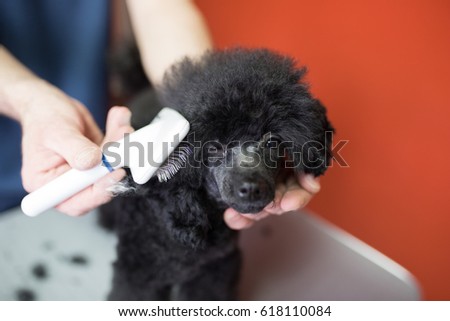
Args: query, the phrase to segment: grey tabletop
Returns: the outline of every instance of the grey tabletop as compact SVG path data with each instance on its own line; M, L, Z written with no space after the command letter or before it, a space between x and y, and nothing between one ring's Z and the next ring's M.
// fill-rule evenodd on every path
M248 300L418 300L421 296L419 287L413 276L405 269L376 250L314 214L299 212L265 219L249 230L242 232L240 241L243 252L244 262L240 286L240 298ZM72 218L51 210L35 218L27 218L18 208L0 215L0 300L32 299L37 300L104 300L109 290L112 276L111 264L114 260L116 239L114 235L98 226L95 212L80 218Z

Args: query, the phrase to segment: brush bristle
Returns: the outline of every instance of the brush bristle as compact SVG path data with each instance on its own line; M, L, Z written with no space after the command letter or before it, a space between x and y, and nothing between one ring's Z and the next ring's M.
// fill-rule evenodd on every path
M172 178L179 170L185 166L190 154L192 153L191 147L187 145L179 145L171 154L163 164L158 169L155 174L160 182L166 182Z

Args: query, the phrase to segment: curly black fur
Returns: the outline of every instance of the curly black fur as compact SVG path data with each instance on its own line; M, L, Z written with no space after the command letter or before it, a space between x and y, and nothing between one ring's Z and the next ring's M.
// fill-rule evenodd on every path
M197 300L225 300L235 298L240 265L240 258L237 246L237 233L226 226L223 220L223 211L230 205L220 186L220 179L227 179L227 170L210 169L197 149L190 157L188 166L182 169L167 183L159 183L154 177L136 194L118 198L109 207L118 212L116 226L119 239L113 286L109 299L120 300L184 299ZM308 87L302 80L306 68L297 68L292 59L263 49L257 50L233 49L206 53L200 60L186 59L175 65L166 76L162 86L157 89L163 103L179 111L190 122L191 131L184 143L193 145L197 142L215 141L225 145L233 141L248 141L261 142L267 133L271 133L280 141L289 141L294 143L282 156L295 164L295 170L320 175L324 173L329 163L332 127L327 119L325 108L308 92ZM275 182L270 176L277 172L258 169L255 175L264 173L262 181L269 190ZM301 149L306 146L313 147L306 153ZM260 153L268 153L263 148Z

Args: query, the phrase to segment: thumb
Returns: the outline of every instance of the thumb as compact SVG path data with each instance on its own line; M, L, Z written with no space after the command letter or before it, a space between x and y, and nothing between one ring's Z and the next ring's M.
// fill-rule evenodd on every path
M118 140L123 138L124 133L129 133L134 131L130 124L131 114L130 110L127 107L113 106L108 113L106 123L106 131L104 139L104 143Z
M100 148L94 143L84 136L77 129L67 129L48 140L47 146L64 158L71 167L81 170L86 170L100 163L102 154Z

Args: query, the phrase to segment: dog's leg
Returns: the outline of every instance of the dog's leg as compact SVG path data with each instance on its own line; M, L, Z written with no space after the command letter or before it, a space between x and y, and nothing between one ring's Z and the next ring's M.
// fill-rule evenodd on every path
M241 263L240 251L237 249L227 256L206 264L202 268L196 277L182 284L176 286L172 289L171 300L233 300L237 299L237 288Z

